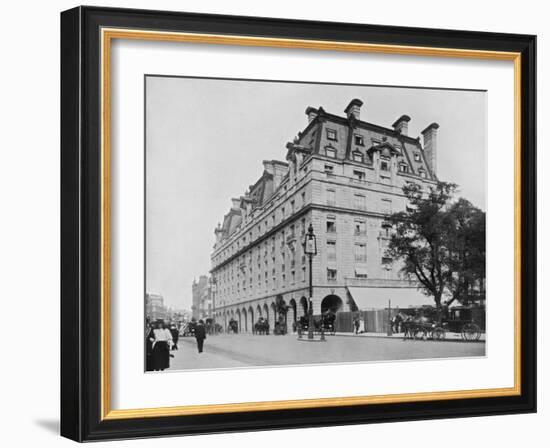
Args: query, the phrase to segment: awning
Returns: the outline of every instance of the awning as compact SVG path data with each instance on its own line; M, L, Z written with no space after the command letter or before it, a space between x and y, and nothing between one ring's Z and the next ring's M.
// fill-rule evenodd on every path
M364 276L366 277L368 275L366 267L357 267L356 266L355 271L356 276Z
M349 293L353 299L359 310L384 309L388 307L391 300L391 308L402 308L419 307L425 305L434 305L433 299L425 295L416 288L404 287L347 287Z

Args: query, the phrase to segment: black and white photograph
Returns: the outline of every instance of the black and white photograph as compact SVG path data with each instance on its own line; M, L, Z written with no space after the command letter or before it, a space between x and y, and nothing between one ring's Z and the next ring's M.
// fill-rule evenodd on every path
M146 75L145 80L145 371L214 369L392 361L446 358L482 357L486 355L486 247L487 91L401 86L355 85Z

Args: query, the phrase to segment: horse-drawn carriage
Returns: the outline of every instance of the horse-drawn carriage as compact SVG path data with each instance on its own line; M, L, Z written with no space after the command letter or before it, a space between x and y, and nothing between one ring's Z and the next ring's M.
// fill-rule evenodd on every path
M326 334L335 334L335 325L336 315L333 313L329 312L313 319L314 333L320 334L322 330ZM298 319L297 326L298 331L303 333L309 331L309 318L306 316L302 316Z
M256 323L255 322L253 330L254 334L263 335L268 335L269 333L269 324L268 320L262 317L260 317Z
M189 322L185 322L180 329L180 335L184 337L193 336L194 336L196 324L196 321L193 320Z
M464 341L472 342L480 339L482 331L480 326L475 320L474 306L458 306L447 310L442 310L438 319L437 310L433 307L424 307L416 312L414 316L406 314L402 312L398 314L400 321L398 324L403 331L404 335L404 339L424 339L443 340L448 332L459 333Z

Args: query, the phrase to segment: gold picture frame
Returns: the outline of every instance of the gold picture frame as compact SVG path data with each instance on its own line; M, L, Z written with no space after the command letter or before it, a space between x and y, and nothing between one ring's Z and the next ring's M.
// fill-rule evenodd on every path
M155 421L165 418L183 419L194 416L309 410L358 407L363 410L366 406L411 403L421 406L425 403L480 399L499 399L506 403L533 402L532 389L525 389L526 381L532 381L533 351L525 352L526 343L532 339L525 331L533 331L530 305L525 302L534 298L525 297L525 280L526 258L534 263L531 245L525 243L522 224L526 219L533 219L533 198L526 195L525 173L533 169L534 160L525 161L525 152L534 152L534 143L523 133L531 124L532 117L525 112L533 108L528 84L533 76L531 71L533 36L502 37L502 49L491 49L489 36L476 36L478 48L450 47L450 42L468 41L458 32L449 32L438 40L429 30L423 30L425 35L432 38L435 46L428 46L424 43L410 44L393 42L388 32L387 43L369 41L368 26L356 25L365 28L365 42L297 37L277 37L273 29L284 25L275 21L270 23L271 36L250 35L243 27L243 34L225 33L221 24L217 32L173 31L167 23L165 29L149 29L145 26L132 25L132 16L127 12L109 12L108 19L103 19L104 8L79 8L64 13L64 26L67 33L85 33L77 24L83 20L93 24L94 35L84 34L80 38L93 39L98 51L95 57L99 76L98 90L94 91L99 101L100 122L98 132L98 189L99 249L97 256L99 321L97 329L99 358L97 383L99 390L98 403L83 413L89 421L96 421L96 426L87 425L87 434L83 433L83 421L77 422L62 413L66 425L61 427L64 435L79 440L125 437L133 434L128 425L144 419L149 422L146 435L164 434ZM514 387L503 388L366 396L275 401L133 409L112 409L111 397L110 302L111 269L110 262L111 228L111 47L114 40L129 40L198 43L222 46L226 45L373 53L512 61L514 68L514 256L514 309ZM146 21L155 19L155 24L178 19L178 13L143 13ZM81 49L72 48L71 59L67 56L66 67L80 62L72 59ZM194 429L178 431L174 433L187 433L200 432L204 425L197 424ZM123 425L116 429L97 430L98 427L117 423ZM184 30L194 18L180 16ZM70 356L63 361L64 368L77 361ZM322 24L318 28L337 29L339 24ZM77 400L82 409L87 408L81 395ZM76 386L72 383L65 395L74 393ZM74 312L73 306L66 306L67 315ZM74 76L74 70L67 70L64 76ZM532 265L526 268L534 275ZM74 151L66 146L61 151ZM76 211L72 209L66 212L67 216ZM530 329L525 329L525 322L529 322ZM76 123L68 123L67 127L74 127Z

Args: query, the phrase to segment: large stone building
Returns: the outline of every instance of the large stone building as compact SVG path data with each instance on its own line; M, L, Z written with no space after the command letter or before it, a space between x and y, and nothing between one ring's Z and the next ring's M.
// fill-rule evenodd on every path
M211 286L210 277L206 275L201 275L198 281L194 280L192 286L192 316L196 319L201 319L214 316L213 315L212 287Z
M232 199L232 207L215 230L216 240L211 258L213 279L216 286L216 320L225 325L232 317L238 321L242 331L250 331L259 317L266 317L273 325L277 298L282 298L290 307L287 319L289 325L307 312L309 279L307 258L303 252L302 242L310 222L317 237L318 254L313 259L313 313L318 314L328 309L347 311L382 308L391 300L393 307L404 307L429 303L429 299L419 292L414 282L399 277L399 265L385 255L390 229L384 226L384 217L391 213L402 210L407 206L402 187L408 182L419 183L428 187L436 182L437 139L438 124L432 123L422 132L423 140L408 135L409 116L401 115L390 128L363 121L360 115L365 113L362 101L354 98L345 109L345 116L331 114L322 108L307 107L308 124L286 148L286 161L263 161L263 174L241 197Z
M145 314L147 319L152 322L160 319L165 320L168 316L168 311L165 305L163 296L159 294L147 293L145 297Z

